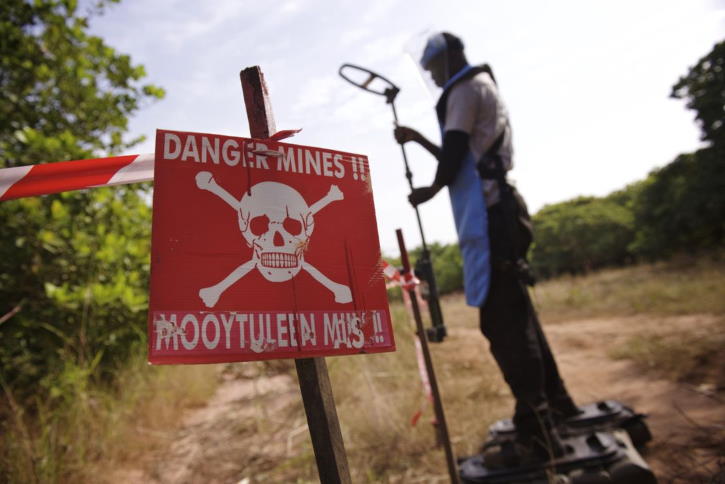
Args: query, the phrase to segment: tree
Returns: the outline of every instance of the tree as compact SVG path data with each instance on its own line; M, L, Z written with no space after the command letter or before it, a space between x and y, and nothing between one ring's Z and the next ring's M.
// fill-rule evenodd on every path
M725 40L716 44L711 51L694 65L672 88L672 98L687 99L687 107L694 110L702 131L702 140L710 141L710 145L693 153L680 155L671 164L650 173L634 205L636 222L638 229L635 240L631 247L634 253L651 258L665 257L676 251L694 251L722 246L725 236L725 146L725 128L722 123L725 118Z
M111 374L111 369L124 359L133 346L143 341L149 257L150 212L146 197L147 187L128 186L59 194L0 203L0 225L3 229L0 247L0 385L17 395L43 395L50 400L67 398L66 384L82 384L84 379L58 378L64 374L101 378ZM129 117L149 101L163 97L161 88L139 82L145 75L144 68L88 32L90 17L101 12L107 3L99 2L92 13L81 14L75 0L4 0L0 5L0 137L0 167L84 158L119 152L141 140L124 138Z
M702 139L710 142L719 147L725 147L725 40L714 45L712 51L697 62L672 88L671 97L679 99L687 99L687 107L694 110L702 130Z
M708 146L693 153L680 155L671 163L650 173L647 178L603 199L581 198L545 207L534 216L536 239L532 252L532 266L545 276L555 275L563 271L572 272L624 262L635 256L653 259L664 258L678 251L694 251L722 246L725 236L725 127L725 41L718 43L672 87L671 97L687 100L687 107L694 110L702 130L702 139L711 142Z
M708 147L690 154L680 155L672 163L650 173L637 197L634 207L635 224L637 228L636 236L630 248L634 254L652 259L664 258L678 251L691 252L719 247L725 239L725 158L722 151L714 147Z
M438 292L442 295L461 290L463 289L463 265L459 247L457 243L447 244L443 244L435 242L428 247L433 265L433 270L435 275ZM419 260L422 253L422 247L419 246L409 251L410 260L412 264Z
M12 166L39 162L45 159L41 156L52 154L61 157L44 161L86 157L97 151L116 152L134 145L141 139L124 140L123 135L127 128L128 116L137 111L144 101L163 97L164 91L154 85L141 85L138 81L146 75L143 66L132 64L129 56L117 52L100 38L87 33L89 18L79 14L75 0L4 0L0 7L0 87L2 94L0 105L0 166ZM102 10L106 3L100 2L96 9Z
M633 237L633 218L630 210L617 201L625 196L622 192L614 195L612 200L593 197L580 197L572 200L546 206L536 213L533 218L535 241L531 251L532 266L538 275L549 277L565 272L578 273L610 265L626 263L629 254L627 248Z

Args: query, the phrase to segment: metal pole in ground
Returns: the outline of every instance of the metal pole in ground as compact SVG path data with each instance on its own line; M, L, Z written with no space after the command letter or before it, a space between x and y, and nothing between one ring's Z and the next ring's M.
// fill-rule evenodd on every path
M442 442L445 452L446 460L451 483L456 484L459 482L457 465L451 444L443 407L427 339L420 312L420 310L414 288L407 289L409 294L417 331L417 335L420 341L433 398L434 409ZM411 268L401 229L397 229L396 232L402 261L404 270L404 274L411 274Z

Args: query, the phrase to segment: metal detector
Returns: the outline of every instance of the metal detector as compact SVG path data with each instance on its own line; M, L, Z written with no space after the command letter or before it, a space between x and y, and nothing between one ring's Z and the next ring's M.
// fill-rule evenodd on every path
M442 342L446 335L446 331L441 310L438 292L429 251L426 242L418 207L414 207L422 243L422 253L416 264L415 272L419 277L427 282L429 290L428 303L432 327L426 329L427 340L431 342ZM385 77L362 67L350 64L343 64L338 72L341 77L355 86L371 93L385 97L386 103L391 105L396 127L398 124L398 119L394 101L400 89ZM400 144L405 168L405 174L411 191L413 190L412 175L408 162L405 147Z

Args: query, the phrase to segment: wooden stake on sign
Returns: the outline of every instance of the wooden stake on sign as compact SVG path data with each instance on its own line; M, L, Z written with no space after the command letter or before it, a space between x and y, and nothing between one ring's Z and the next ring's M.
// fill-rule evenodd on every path
M320 357L296 359L295 363L300 387L321 483L347 483L351 482L345 450L338 419L325 359Z
M433 399L434 409L437 421L437 430L439 433L439 437L444 448L451 483L456 484L459 482L458 475L458 471L449 436L448 430L441 398L425 331L422 320L415 288L410 288L408 292L412 308L417 330L417 335L420 342ZM408 256L401 229L397 229L396 233L405 275L412 271Z
M240 72L240 78L242 86L244 102L250 129L251 138L264 139L268 138L276 132L276 130L267 88L263 75L259 66L254 66L245 69Z
M320 357L295 359L299 383L321 483L325 484L347 483L351 482L343 440L341 434L325 359ZM276 132L268 92L261 69L257 66L253 66L240 71L240 77L250 130L251 138L267 139Z

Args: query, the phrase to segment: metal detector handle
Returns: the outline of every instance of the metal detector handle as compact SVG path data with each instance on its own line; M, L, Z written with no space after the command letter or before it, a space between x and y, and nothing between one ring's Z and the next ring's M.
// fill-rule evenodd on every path
M431 258L427 248L423 248L422 253L416 263L416 269L420 274L418 275L428 283L429 296L428 297L428 304L432 327L426 329L427 340L434 343L439 343L443 341L447 335L447 331L444 322L440 304L439 295Z
M344 79L354 85L369 92L386 97L387 103L392 103L400 90L399 88L386 78L368 69L355 65L346 63L341 66L338 71L339 75ZM349 73L351 71L361 71L369 76L362 82L357 82L351 78ZM370 88L371 83L376 79L379 79L388 85L381 90L377 90Z

